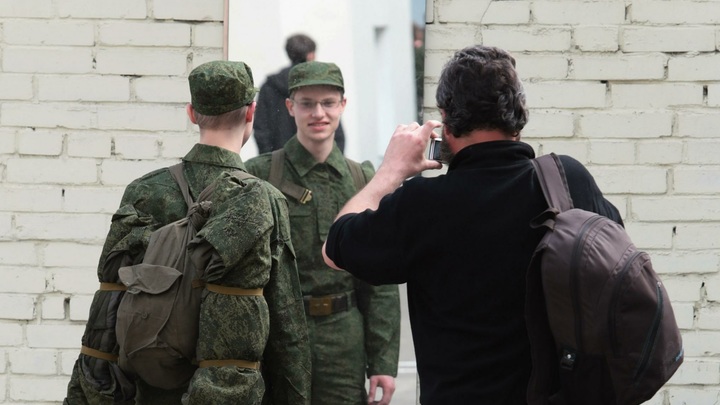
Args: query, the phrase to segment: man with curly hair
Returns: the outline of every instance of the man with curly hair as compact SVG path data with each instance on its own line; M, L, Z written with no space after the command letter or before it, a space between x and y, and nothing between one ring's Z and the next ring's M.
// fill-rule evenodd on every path
M431 178L417 177L404 181L426 169L438 169L442 163L424 158L424 150L441 122L429 121L421 126L416 123L398 126L391 139L382 163L373 180L341 209L329 233L324 249L326 264L342 269L372 284L407 283L410 316L420 382L420 403L425 404L526 405L526 391L531 369L530 345L524 318L526 268L544 231L529 227L530 220L548 207L530 161L536 156L530 145L520 141L521 131L529 120L524 91L516 71L514 58L504 50L485 46L472 46L456 52L441 72L436 97L442 118L442 160L449 163L447 174ZM575 207L597 212L621 223L617 209L605 199L587 169L573 158L561 155Z

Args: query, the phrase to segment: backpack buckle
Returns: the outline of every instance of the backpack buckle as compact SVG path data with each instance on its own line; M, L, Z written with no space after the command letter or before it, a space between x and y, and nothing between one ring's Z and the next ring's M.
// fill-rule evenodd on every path
M560 358L560 368L564 370L571 371L574 367L575 362L576 360L577 354L567 349L564 349Z

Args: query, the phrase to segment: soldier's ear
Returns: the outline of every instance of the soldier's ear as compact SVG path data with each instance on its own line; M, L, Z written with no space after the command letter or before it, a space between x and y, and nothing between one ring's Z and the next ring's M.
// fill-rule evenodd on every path
M197 121L195 116L193 107L192 106L189 102L186 106L186 111L189 118L192 123L197 125Z
M287 109L290 116L294 117L295 116L292 108L293 104L293 102L290 98L286 98L285 103Z
M250 103L246 112L246 123L249 123L253 121L254 115L256 110L256 106L257 104L254 100L251 104Z

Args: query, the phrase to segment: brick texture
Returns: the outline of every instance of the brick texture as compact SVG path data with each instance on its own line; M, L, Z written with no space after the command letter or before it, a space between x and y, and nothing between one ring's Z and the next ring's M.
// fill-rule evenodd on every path
M185 105L189 100L187 74L200 63L223 58L223 0L0 0L0 309L0 403L61 404L97 284L96 268L106 233L126 184L147 172L176 163L198 139L197 127L186 118ZM610 201L618 207L636 244L650 253L653 264L667 286L683 336L686 353L685 365L647 405L711 404L717 401L720 383L720 196L720 0L533 0L511 1L469 0L428 0L425 69L425 119L441 119L433 97L442 67L456 49L478 43L506 48L514 55L531 114L522 136L539 154L551 152L569 154L585 164Z

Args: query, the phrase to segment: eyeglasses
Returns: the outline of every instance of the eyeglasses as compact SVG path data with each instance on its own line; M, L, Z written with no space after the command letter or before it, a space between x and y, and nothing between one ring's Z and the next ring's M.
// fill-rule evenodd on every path
M320 101L308 100L303 100L297 101L293 99L290 99L293 103L297 105L300 110L307 111L312 111L316 109L316 105L320 104L322 108L326 111L333 110L339 106L342 100L332 99L324 100Z

